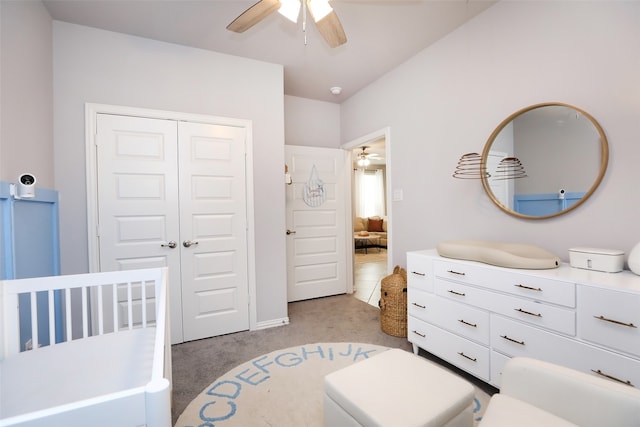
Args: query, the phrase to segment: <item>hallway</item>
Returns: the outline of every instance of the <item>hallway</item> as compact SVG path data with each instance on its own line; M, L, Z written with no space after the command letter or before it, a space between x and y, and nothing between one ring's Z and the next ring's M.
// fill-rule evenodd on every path
M354 284L355 288L353 296L377 308L380 297L380 280L387 275L387 250L383 248L378 251L377 249L370 249L366 254L360 250L356 251L354 255Z

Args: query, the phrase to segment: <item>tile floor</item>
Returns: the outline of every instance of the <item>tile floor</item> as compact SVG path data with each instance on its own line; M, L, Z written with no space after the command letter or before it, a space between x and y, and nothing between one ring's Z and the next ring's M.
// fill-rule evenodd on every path
M380 297L380 280L387 275L387 253L386 249L369 249L366 254L361 250L357 250L354 255L354 285L355 287L354 296L359 299L377 307Z

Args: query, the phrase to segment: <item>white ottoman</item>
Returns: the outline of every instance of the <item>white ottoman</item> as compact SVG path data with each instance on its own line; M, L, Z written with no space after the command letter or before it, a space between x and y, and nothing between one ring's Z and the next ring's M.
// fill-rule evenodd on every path
M473 423L473 406L474 388L470 383L427 360L412 353L398 349L391 349L365 360L356 363L327 375L324 380L324 427L364 426L369 427L427 427L471 427Z

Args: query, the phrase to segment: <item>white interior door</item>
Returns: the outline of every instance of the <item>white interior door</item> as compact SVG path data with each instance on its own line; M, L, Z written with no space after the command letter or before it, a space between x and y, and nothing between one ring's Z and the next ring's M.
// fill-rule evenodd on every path
M182 342L182 310L180 280L179 218L177 152L177 126L175 121L100 114L97 118L96 148L97 158L97 170L99 256L100 271L110 271L160 267L167 266L169 271L171 334L172 342Z
M346 252L348 245L346 227L346 201L345 188L347 180L345 176L345 154L344 150L295 146L285 146L286 161L293 183L286 186L287 242L287 270L288 302L345 293L347 289L347 257ZM310 177L314 166L323 185L325 197L323 203L305 203L304 187Z
M180 342L249 329L248 303L245 172L244 159L245 145L244 128L105 114L97 114L96 151L98 205L99 267L101 271L120 270L164 266L169 267L170 309L172 343Z
M500 203L504 205L508 210L513 210L513 196L514 192L513 183L514 180L510 179L501 180L491 179L491 177L495 177L497 168L501 160L507 157L507 153L502 152L490 151L487 160L487 172L492 176L488 179L491 184L491 190Z
M245 128L196 123L179 122L180 191L180 219L182 263L182 299L184 339L188 341L249 328L248 306L247 237L245 179Z

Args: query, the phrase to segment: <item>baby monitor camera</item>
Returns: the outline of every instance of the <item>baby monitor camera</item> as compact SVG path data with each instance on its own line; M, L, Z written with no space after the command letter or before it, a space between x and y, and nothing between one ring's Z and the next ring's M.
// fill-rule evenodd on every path
M559 199L564 199L565 195L565 191L564 189L560 189L558 193L559 195Z
M36 177L32 174L28 173L24 173L19 176L17 188L17 196L20 198L31 198L35 197L35 189Z

